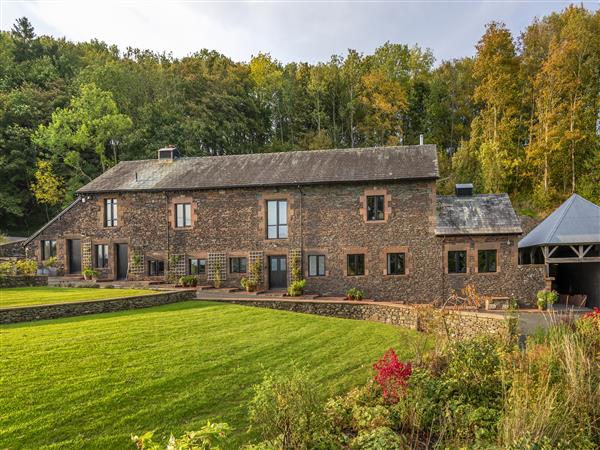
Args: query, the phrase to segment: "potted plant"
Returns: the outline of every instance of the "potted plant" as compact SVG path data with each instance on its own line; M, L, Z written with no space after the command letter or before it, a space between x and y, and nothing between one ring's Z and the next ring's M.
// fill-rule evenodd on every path
M305 286L306 286L306 280L304 279L298 279L300 280L293 281L289 287L288 288L288 295L293 297L297 296L301 296L303 294Z
M558 299L558 295L555 291L542 290L538 291L536 296L537 298L537 305L539 310L551 309L553 305Z
M192 275L187 275L179 278L179 284L183 286L184 287L196 287L198 283L198 280L196 276Z
M347 291L347 299L350 300L362 300L364 297L364 292L357 288L352 288Z
M57 275L57 271L56 267L57 257L53 256L42 262L42 264L44 268L46 274L50 276L55 276Z
M257 289L258 284L257 281L251 278L243 277L241 280L241 286L248 292L255 292Z
M82 273L84 277L85 280L90 281L96 281L97 277L98 277L99 273L98 271L90 267L87 267L83 269Z

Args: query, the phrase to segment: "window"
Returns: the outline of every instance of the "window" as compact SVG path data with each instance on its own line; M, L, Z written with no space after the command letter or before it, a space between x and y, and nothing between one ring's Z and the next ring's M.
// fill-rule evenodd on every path
M365 274L365 254L348 254L347 257L347 276L360 276Z
M108 267L108 245L104 244L99 245L95 245L95 268L104 268Z
M287 201L283 200L275 200L271 201L267 201L267 239L280 239L288 237L287 210Z
M148 263L148 275L151 276L163 276L164 274L164 261L156 260L149 260Z
M467 269L467 251L448 251L448 273L466 273Z
M308 276L325 276L325 255L308 255Z
M52 257L56 257L56 241L54 240L42 240L41 243L41 256L44 261Z
M478 272L483 273L491 273L497 271L497 250L478 250Z
M105 199L105 227L117 227L117 199Z
M191 210L191 203L184 203L182 204L176 204L176 228L183 228L192 226Z
M206 259L197 259L193 258L195 259L189 259L188 266L188 274L191 275L196 275L205 274L206 272Z
M233 257L229 259L230 265L230 273L246 273L247 259L244 257Z
M385 220L384 203L385 195L373 195L371 196L367 196L367 221L376 221Z
M401 275L405 274L405 253L387 253L387 275Z

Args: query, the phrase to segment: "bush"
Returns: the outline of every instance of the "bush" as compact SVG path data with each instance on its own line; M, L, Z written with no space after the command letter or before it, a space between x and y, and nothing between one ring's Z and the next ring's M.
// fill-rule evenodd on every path
M20 275L35 275L37 271L37 261L30 259L24 259L22 260L17 260L15 265L17 274Z
M268 374L260 384L254 386L254 394L249 407L251 425L259 432L263 440L279 442L282 449L311 447L311 442L314 434L322 424L320 407L315 384L313 378L309 377L305 370L294 369L289 375L283 374Z
M90 267L87 267L83 269L82 274L83 274L85 279L88 280L97 277L99 274L100 273L96 270Z
M43 261L43 264L44 268L48 269L51 268L55 266L57 262L57 257L55 256L53 256L47 259L48 260Z
M363 432L351 441L349 448L352 450L401 450L409 448L404 438L396 433L388 427L380 427L371 431Z
M397 403L400 397L404 392L406 388L408 380L412 372L412 367L410 363L406 364L399 361L394 350L390 348L379 361L374 364L374 368L377 372L373 380L382 388L384 399L390 403Z
M14 263L10 261L8 261L0 263L0 276L8 276L15 275L16 271L16 268Z
M185 287L196 287L198 283L198 280L196 276L192 275L187 275L179 278L179 284L180 284Z
M364 292L357 288L352 288L347 291L347 298L351 300L362 300L364 297Z
M222 445L225 441L227 434L231 429L227 423L212 423L209 421L200 430L191 432L185 432L181 437L177 438L171 435L167 444L159 444L153 440L153 432L147 432L141 436L133 435L130 437L135 444L137 449L142 450L220 450Z
M537 300L537 304L539 309L544 310L552 306L558 299L558 295L555 291L541 290L536 293Z
M303 293L306 285L306 281L305 279L301 279L299 280L293 281L289 287L288 288L288 295L293 297L297 296L301 296Z

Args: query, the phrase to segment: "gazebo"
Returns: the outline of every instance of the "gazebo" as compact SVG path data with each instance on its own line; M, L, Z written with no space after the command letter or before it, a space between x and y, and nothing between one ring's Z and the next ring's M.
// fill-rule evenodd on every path
M577 295L579 299L587 297L586 307L600 307L600 207L576 194L574 194L521 240L519 246L519 264L545 264L546 274L554 289L560 294L562 299Z

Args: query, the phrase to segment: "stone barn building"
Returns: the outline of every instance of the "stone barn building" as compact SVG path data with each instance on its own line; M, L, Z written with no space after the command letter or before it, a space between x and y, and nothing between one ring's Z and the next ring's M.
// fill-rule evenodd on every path
M307 292L341 296L351 287L360 288L371 299L423 302L442 299L472 282L479 292L496 297L515 297L530 304L537 290L544 286L544 270L534 266L519 266L517 244L522 229L507 195L474 195L470 186L458 186L455 196L437 196L436 189L438 170L435 145L347 149L204 157L180 157L176 148L160 149L156 160L123 161L77 191L77 200L26 241L27 254L41 261L56 255L63 274L78 275L85 267L94 267L105 280L163 280L187 274L197 275L203 284L210 283L219 272L224 286L238 287L253 263L260 265L263 289L284 289L290 283L292 267L298 267L307 281Z

